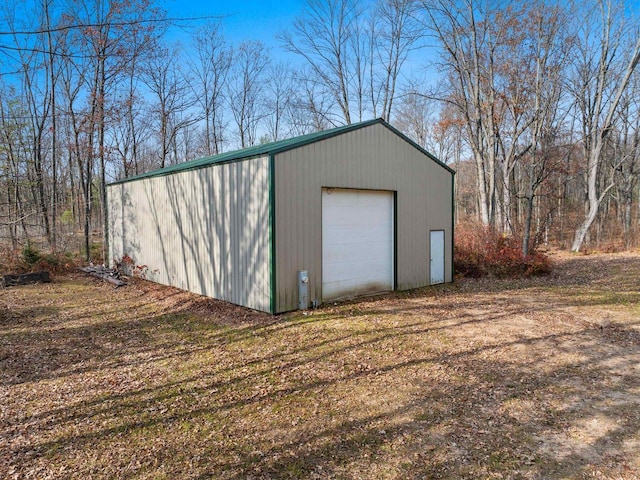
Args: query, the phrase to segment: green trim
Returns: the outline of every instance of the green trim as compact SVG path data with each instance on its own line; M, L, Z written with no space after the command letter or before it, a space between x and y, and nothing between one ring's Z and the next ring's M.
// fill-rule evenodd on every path
M293 138L250 147L213 156L193 160L134 176L108 184L114 185L152 177L164 176L183 171L196 170L213 165L220 165L228 163L233 163L249 159L262 157L266 155L274 155L349 132L377 124L381 124L387 128L451 173L456 172L405 135L382 119L378 118L305 135Z
M276 208L275 193L275 155L269 155L269 171L268 175L269 187L269 227L270 261L269 265L270 275L270 314L276 314L276 294L277 292L276 285L276 226L275 221L276 217L275 212Z
M393 207L394 223L393 227L394 229L393 235L394 247L393 270L394 268L393 279L393 289L394 291L398 290L398 192L394 190L393 195L393 201L394 203Z
M385 124L384 120L378 118L344 126L309 134L270 144L272 148L269 149L270 154L277 154L314 143L321 140L325 140L342 134L380 123Z
M303 146L351 131L366 127L383 121L381 118L352 124L279 141L250 147L243 149L206 157L185 162L137 175L111 183L111 185L133 181L151 177L164 176L183 171L196 170L210 166L237 162L267 155L272 155Z
M381 123L390 130L394 133L399 136L408 143L442 167L451 173L455 175L455 170L454 170L418 144L394 127L383 120Z
M455 176L456 172L454 171L451 177L452 180L451 185L452 190L451 195L451 252L450 256L451 268L451 282L454 282L455 278L454 252L455 248Z

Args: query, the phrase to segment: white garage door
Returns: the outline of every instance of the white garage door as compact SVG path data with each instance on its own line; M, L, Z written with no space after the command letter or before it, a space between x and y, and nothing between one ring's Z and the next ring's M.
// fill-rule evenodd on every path
M323 189L322 194L322 291L323 301L356 294L393 290L394 226L394 201L393 192L343 189Z

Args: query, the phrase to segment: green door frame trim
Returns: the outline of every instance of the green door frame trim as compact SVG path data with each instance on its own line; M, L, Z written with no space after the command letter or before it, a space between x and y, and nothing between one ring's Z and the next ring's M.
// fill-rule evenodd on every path
M393 291L398 291L398 191L394 189L393 194L393 287L392 285Z

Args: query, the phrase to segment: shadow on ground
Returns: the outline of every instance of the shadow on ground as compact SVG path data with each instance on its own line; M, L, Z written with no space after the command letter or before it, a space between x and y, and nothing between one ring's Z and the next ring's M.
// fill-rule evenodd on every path
M170 289L160 300L142 289L111 291L83 279L71 279L55 286L56 306L26 304L37 285L0 293L0 359L3 398L7 398L0 417L4 441L0 449L0 474L38 477L275 478L633 478L640 476L640 337L637 290L633 278L640 276L640 257L596 256L565 259L552 277L528 281L485 280L345 303L312 312L234 322L232 317L249 315L241 308L196 303Z

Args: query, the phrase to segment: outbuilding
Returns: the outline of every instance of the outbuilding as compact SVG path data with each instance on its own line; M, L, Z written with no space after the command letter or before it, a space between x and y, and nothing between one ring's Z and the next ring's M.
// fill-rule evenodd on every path
M266 312L279 313L355 295L412 288L453 281L453 170L381 119L377 119L178 164L109 184L107 190L110 261L124 264L146 279Z

